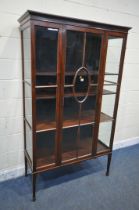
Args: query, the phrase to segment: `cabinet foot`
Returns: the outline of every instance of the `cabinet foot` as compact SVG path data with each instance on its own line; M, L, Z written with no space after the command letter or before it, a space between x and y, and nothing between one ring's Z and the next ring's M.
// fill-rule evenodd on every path
M27 173L28 167L27 162L27 158L25 156L25 177L29 176L28 175Z
M35 201L36 199L36 174L32 174L32 201Z
M108 156L107 167L106 176L109 176L110 168L112 156L112 154L109 154Z

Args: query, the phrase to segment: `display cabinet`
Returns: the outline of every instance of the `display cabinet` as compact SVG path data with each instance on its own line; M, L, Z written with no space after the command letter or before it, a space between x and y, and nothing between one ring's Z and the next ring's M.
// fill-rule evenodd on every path
M27 175L28 166L30 166L32 173L33 195L33 200L35 200L36 177L38 173L71 164L77 163L86 160L96 158L103 155L108 155L108 159L106 175L108 175L110 166L117 112L125 51L126 47L127 33L130 28L121 26L117 26L106 24L40 13L32 11L28 11L19 19L21 32L22 48L23 82L24 132L25 175Z

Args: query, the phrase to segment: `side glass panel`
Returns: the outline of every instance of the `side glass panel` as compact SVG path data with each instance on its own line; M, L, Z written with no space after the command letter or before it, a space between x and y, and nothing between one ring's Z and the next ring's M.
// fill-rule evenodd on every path
M25 83L24 85L25 95L25 117L28 122L31 127L32 125L32 97L31 86L29 84Z
M101 43L101 36L96 34L74 31L67 31L66 50L65 78L64 91L64 96L63 119L63 124L62 155L62 162L67 161L71 159L76 159L85 155L92 155L93 139L93 127L95 122L96 94L97 94L98 76L100 59Z
M23 44L24 62L24 93L25 97L24 101L25 105L25 122L26 120L25 127L25 133L26 145L26 149L31 160L32 160L32 95L31 78L31 35L30 28L28 28L23 31Z
M23 32L23 45L24 61L24 81L25 81L29 84L31 84L31 33L30 28L26 28Z
M114 119L113 117L114 113L115 102L117 91L118 82L119 72L120 63L122 46L123 42L123 38L115 37L111 36L108 38L108 42L107 53L106 62L104 80L103 92L101 110L101 116L106 116L103 118L101 118L99 127L98 144L97 152L102 152L108 149L109 149L110 145L111 131L112 127L112 123Z
M107 56L106 62L105 73L108 74L119 74L119 67L121 55L122 44L123 42L123 38L121 38L110 36L108 39Z
M28 124L26 122L25 124L25 128L26 142L26 149L31 160L33 159L32 150L32 130Z
M36 51L36 120L37 146L36 144L37 150L37 167L42 167L42 166L55 163L55 147L56 125L56 106L57 84L57 60L58 54L57 56L58 48L58 29L56 28L45 27L39 26L35 26L36 35L35 33Z

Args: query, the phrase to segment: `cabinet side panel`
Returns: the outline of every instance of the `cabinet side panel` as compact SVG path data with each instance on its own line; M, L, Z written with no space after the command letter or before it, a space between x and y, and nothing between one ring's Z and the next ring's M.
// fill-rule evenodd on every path
M26 148L25 148L31 160L32 160L32 96L31 79L31 34L30 27L29 27L25 29L24 29L22 33L23 43L23 64L24 70L23 79L24 97L24 112L25 130L25 144Z
M98 136L98 140L103 147L101 151L99 150L101 149L97 148L97 154L104 151L106 148L112 150L113 141L115 129L116 119L117 114L118 104L120 89L122 74L122 67L124 58L125 48L125 38L123 35L107 33L107 52L105 69L104 76L103 90L101 108L101 113L106 116L104 120L100 118L99 131Z

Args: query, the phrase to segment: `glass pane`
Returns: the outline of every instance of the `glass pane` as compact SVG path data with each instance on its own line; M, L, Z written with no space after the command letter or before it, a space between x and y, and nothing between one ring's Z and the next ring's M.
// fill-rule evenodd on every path
M89 96L83 104L82 103L81 115L83 115L87 117L92 118L92 120L90 121L94 122L94 118L96 105L96 95L92 95L94 96Z
M117 85L118 79L118 75L105 75L104 80L104 85Z
M58 29L42 27L38 26L36 28L36 72L37 76L36 81L37 85L47 85L56 84L56 80L57 64L57 57L58 39Z
M77 158L77 127L72 127L74 128L63 129L62 147L62 161L64 161L69 160L73 158Z
M78 143L78 156L82 156L92 154L92 150L93 136L93 127L92 125L88 125L86 126L81 126L80 129L80 138L76 141L78 141L77 145Z
M118 74L119 72L119 68L120 62L121 52L122 48L123 38L115 37L110 36L108 39L107 55L106 59L106 63L105 72L108 74Z
M56 88L38 88L36 92L36 113L37 127L37 131L50 130L52 130L56 128Z
M117 89L117 85L119 85L117 83L118 79L118 75L105 75L104 79L103 94L109 94L107 95L116 93Z
M37 167L39 167L49 164L55 163L55 131L49 131L45 132L39 133L38 132L36 141L37 151L36 157L37 159Z
M108 95L115 94L117 90L117 86L115 85L104 85L103 94L104 95Z
M54 87L50 88L37 88L36 91L36 98L37 100L44 99L52 99L56 98L56 88L52 88Z
M115 95L117 90L119 71L121 54L123 39L124 38L114 37L110 36L109 38L108 36L108 44L106 62L105 72L104 83L103 92L104 94L102 98L102 105L101 112L102 112L112 117L113 119L113 114L115 103L116 95Z
M57 79L56 74L54 75L37 75L36 84L38 86L42 86L49 85L47 86L51 85L55 85L57 81Z
M97 74L99 70L100 59L101 45L101 36L94 34L90 33L86 33L86 53L85 60L86 66L90 73L93 74L91 73L95 74L95 73Z
M28 153L28 156L29 154L31 161L33 159L32 154L32 130L26 122L25 124L25 133L26 137L25 135L26 141L26 149Z
M97 153L105 151L109 149L110 143L111 132L112 126L112 122L102 122L104 123L100 123L99 130L98 138Z
M64 125L65 126L66 126L66 122L71 125L68 126L72 125L72 120L76 120L78 115L78 109L79 109L78 105L73 96L73 95L70 97L65 97L64 100L64 108L63 113L64 123L63 121Z
M75 98L73 94L73 89L70 87L66 88L65 89L64 105L63 120L63 135L62 146L63 150L61 151L65 154L62 154L63 161L68 160L73 158L77 158L84 155L88 155L91 154L92 150L92 134L93 130L92 125L94 124L95 120L95 115L96 95L91 92L90 93L91 95L87 97L85 101L84 102L80 104ZM85 93L84 92L80 92L80 88L75 96L80 100L84 99L85 95Z
M58 33L58 29L54 29L43 27L37 26L36 29L36 62L37 72L56 72L57 64L57 47Z
M95 84L97 83L98 78L97 74L98 75L100 61L101 43L101 36L96 34L90 33L86 33L74 31L67 31L67 42L66 57L65 80L65 84L72 84L75 73L80 67L85 66L89 72L91 77L91 82ZM83 50L85 46L85 52L84 54ZM84 61L85 58L85 63ZM93 77L92 75L93 73Z
M83 44L84 34L83 32L71 31L67 31L67 40L66 57L66 68L65 72L66 74L70 74L72 75L78 68L82 66L83 49Z
M30 28L26 28L23 32L23 45L24 63L24 91L25 99L24 97L25 109L25 121L26 119L25 128L25 134L26 146L26 150L31 160L32 160L32 127L31 129L32 123L32 99L31 74L31 33Z
M102 99L101 112L110 117L111 117L110 119L110 121L112 117L113 118L113 116L115 101L116 95L114 94L111 94L107 95L103 95Z
M31 33L30 28L28 28L24 30L23 33L23 45L24 61L24 81L29 82L27 83L31 84Z
M30 125L31 127L32 125L32 97L31 86L29 84L25 83L24 82L25 94L25 117L26 119Z
M92 125L89 125L85 126L80 126L64 129L63 128L63 133L62 150L62 160L63 162L66 161L73 159L77 159L79 157L86 155L91 155L92 153L92 147L93 139L92 137L93 129Z
M64 118L63 125L64 127L71 126L77 126L79 123L79 119L81 124L90 124L94 123L95 117L95 112L96 96L88 97L85 102L81 105L81 113L79 113L80 106L77 102L73 96L69 97L65 97L64 100L64 107L63 120ZM79 116L80 114L80 118Z
M31 78L31 35L30 28L28 28L23 31L23 45L24 61L24 84L25 100L25 117L29 124L32 125L32 95Z

